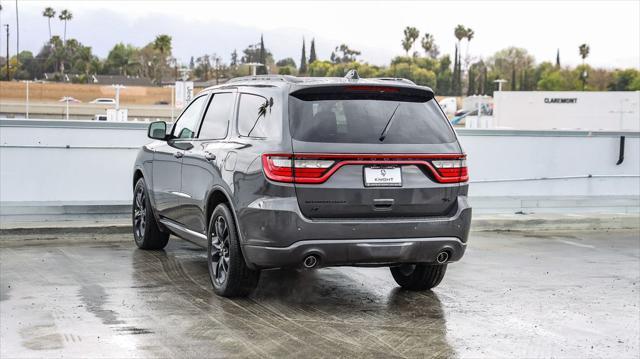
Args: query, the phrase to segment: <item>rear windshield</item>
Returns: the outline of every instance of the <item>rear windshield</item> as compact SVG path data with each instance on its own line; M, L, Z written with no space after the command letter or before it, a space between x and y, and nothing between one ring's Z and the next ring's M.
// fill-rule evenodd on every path
M446 118L432 97L406 96L397 93L390 96L385 96L378 93L363 93L346 95L340 92L321 94L315 93L307 95L294 93L289 100L289 114L292 137L298 140L308 142L347 143L359 143L426 144L452 143L455 138Z

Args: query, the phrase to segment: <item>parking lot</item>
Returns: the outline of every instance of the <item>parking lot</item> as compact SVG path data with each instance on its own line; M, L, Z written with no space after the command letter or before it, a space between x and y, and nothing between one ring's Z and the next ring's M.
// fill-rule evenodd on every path
M164 251L137 251L129 234L99 234L3 235L0 247L0 310L1 314L0 353L2 357L160 357L172 356L245 357L566 357L638 357L640 333L639 291L640 263L639 233L635 231L613 232L517 233L473 232L463 261L451 265L443 283L432 292L415 293L398 290L387 268L330 268L313 271L264 271L257 291L247 299L226 299L214 296L208 278L205 251L175 238Z

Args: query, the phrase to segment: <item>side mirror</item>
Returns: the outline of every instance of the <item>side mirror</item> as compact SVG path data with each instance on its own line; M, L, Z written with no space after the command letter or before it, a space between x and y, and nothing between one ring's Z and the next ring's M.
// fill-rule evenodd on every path
M166 130L167 126L166 122L162 121L158 121L150 124L148 130L148 137L152 139L159 140L165 140L167 139Z

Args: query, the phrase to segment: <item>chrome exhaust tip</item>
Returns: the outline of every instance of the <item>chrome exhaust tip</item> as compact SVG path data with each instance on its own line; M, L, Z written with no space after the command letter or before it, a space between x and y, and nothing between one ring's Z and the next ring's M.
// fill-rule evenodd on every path
M436 257L436 262L439 264L443 264L447 262L449 258L449 256L448 252L444 251L439 252Z
M316 267L319 263L319 260L317 256L315 255L310 255L306 257L305 257L303 261L303 264L304 268L308 269L312 269Z

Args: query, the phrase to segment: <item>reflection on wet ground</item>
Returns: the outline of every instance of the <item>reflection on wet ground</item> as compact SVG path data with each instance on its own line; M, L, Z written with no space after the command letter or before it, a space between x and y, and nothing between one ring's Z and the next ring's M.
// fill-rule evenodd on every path
M226 299L215 296L210 287L204 250L175 238L164 251L137 251L125 235L103 235L96 237L60 239L19 244L19 238L5 238L0 244L0 357L153 357L372 357L638 357L640 324L638 281L640 274L640 253L638 232L578 233L569 234L474 234L464 261L451 265L443 283L432 292L415 293L399 290L386 268L331 268L314 271L264 271L257 291L247 299Z

